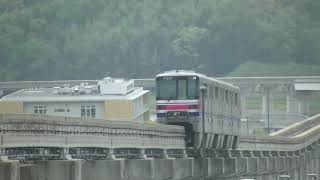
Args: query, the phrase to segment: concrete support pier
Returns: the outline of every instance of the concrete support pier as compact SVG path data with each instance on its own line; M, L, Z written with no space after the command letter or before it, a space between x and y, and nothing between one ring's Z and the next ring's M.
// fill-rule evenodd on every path
M20 180L20 173L19 162L15 161L0 161L0 180Z
M201 157L197 159L191 158L172 158L158 159L149 158L145 159L124 159L102 160L78 160L74 159L68 160L62 160L40 161L33 164L23 164L16 161L0 161L0 180L107 180L182 180L189 179L196 180L202 177L204 168ZM206 180L213 180L221 179L228 180L237 180L245 178L251 178L257 180L279 180L283 177L290 176L290 180L307 180L315 177L319 177L320 171L320 160L319 149L312 152L306 152L297 156L265 156L261 155L256 157L232 157L206 158Z
M41 161L35 164L21 164L18 162L0 162L0 180L107 180L165 180L172 179L179 180L194 177L194 158L182 158L180 159L132 159L126 160L122 159L110 160L91 160L87 161L83 160L63 160Z

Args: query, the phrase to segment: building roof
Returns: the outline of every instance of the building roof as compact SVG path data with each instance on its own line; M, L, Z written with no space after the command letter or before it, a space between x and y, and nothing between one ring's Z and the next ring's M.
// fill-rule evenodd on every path
M134 90L128 93L123 95L121 94L118 95L114 94L108 94L106 95L97 93L87 94L65 94L67 95L54 93L55 89L53 88L28 89L21 90L3 97L2 97L1 101L12 101L35 102L64 102L69 101L73 102L86 101L94 101L117 100L132 100L147 93L148 91L140 87L135 87Z
M296 83L294 84L295 90L300 91L298 90L305 91L319 91L320 89L320 84L318 83Z
M16 92L3 97L2 97L1 101L12 101L35 102L68 102L91 101L119 100L132 100L143 95L148 92L141 87L134 87L134 80L128 80L116 78L106 77L94 85L90 85L87 83L82 83L73 87L67 84L62 87L45 88L25 89Z

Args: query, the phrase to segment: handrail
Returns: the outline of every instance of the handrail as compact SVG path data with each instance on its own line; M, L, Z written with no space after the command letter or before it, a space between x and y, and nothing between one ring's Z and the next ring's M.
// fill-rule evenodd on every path
M270 136L281 136L288 137L297 133L302 132L320 123L320 114L313 116L308 118L305 120L294 124L280 130L270 134Z
M241 137L240 142L240 149L246 149L250 148L252 150L286 150L295 151L300 150L304 148L313 144L314 142L319 141L320 137L320 114L310 118L302 123L300 123L297 125L292 125L285 133L295 131L298 129L305 129L304 126L310 127L312 124L312 127L307 130L300 133L292 137L276 136L262 136L258 137L252 136Z

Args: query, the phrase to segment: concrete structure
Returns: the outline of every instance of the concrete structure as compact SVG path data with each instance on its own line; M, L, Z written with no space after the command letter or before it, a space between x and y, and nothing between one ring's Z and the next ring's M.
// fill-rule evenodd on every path
M192 171L194 163L193 158L186 158L184 159L137 159L125 160L121 159L117 160L107 160L93 161L91 160L87 161L83 160L57 161L41 161L36 164L32 164L26 165L15 162L0 162L0 180L78 180L154 180L165 180L171 179L180 180L192 177L194 176L194 172Z
M312 96L320 94L316 92L320 91L320 76L292 76L290 77L223 77L218 79L231 83L237 86L242 90L243 100L243 108L246 101L247 97L254 96L258 96L261 100L261 109L258 111L265 113L267 110L267 90L270 94L269 100L273 101L275 99L280 99L286 103L285 108L280 110L283 112L290 113L296 113L309 115L309 101ZM27 88L34 88L63 86L65 84L69 84L73 86L82 83L96 84L98 80L64 80L60 81L31 81L9 82L0 82L0 89L5 95L9 92ZM149 79L134 79L136 87L143 87L147 89L153 90L155 86L154 78ZM276 108L272 109L272 102L270 102L271 111L278 109ZM245 117L245 113L243 113Z
M269 119L272 126L272 131L279 129L296 122L296 120L302 120L299 117L312 115L318 112L311 112L310 107L310 100L315 97L320 97L320 76L301 76L297 77L293 76L291 77L227 77L217 78L220 80L228 82L240 87L241 93L241 111L242 119L249 119L249 124L256 124L261 121L263 126L262 129L266 129L267 125L267 114L269 109L270 116ZM152 90L155 85L154 79L136 79L134 84L138 84L141 86L146 87ZM279 122L279 116L285 117Z
M252 136L240 138L240 150L219 150L208 152L205 160L206 178L214 180L219 179L231 180L249 178L260 180L279 180L284 177L290 176L293 180L303 180L320 175L320 114L303 122L285 129L280 133L272 137L266 136L256 137ZM35 147L42 147L52 145L57 148L57 140L49 141L53 137L64 137L68 140L61 146L72 145L97 147L108 143L101 143L110 137L118 139L111 144L119 146L130 144L134 147L165 148L170 144L174 150L185 146L179 143L183 139L181 127L171 126L145 125L146 127L135 126L139 123L117 121L111 126L101 121L88 121L84 123L76 119L63 120L56 117L39 116L37 119L34 114L29 120L21 115L3 115L0 128L2 135L1 139L2 147L1 154L11 148L24 145ZM106 178L110 179L131 180L139 179L154 180L170 179L174 180L193 179L199 179L204 168L201 162L202 158L187 158L182 156L178 158L169 158L163 155L160 159L147 158L126 160L122 159L92 161L74 160L62 160L40 161L34 164L20 164L15 161L1 160L0 165L0 179L21 180L39 180L43 179L54 180L101 180ZM93 129L89 131L88 127L97 129L99 124L115 130ZM75 133L83 134L74 144ZM131 139L131 143L122 141L121 137ZM168 144L158 144L162 138L164 142L173 141ZM106 133L107 137L98 138L100 133ZM54 133L54 125L57 131L66 133ZM39 138L45 138L48 142L39 140ZM31 130L26 130L30 127L36 127ZM87 127L81 129L79 125ZM129 138L136 134L136 138ZM146 142L151 142L146 147ZM143 138L151 138L150 141ZM154 134L161 131L158 135ZM130 134L128 137L123 135Z
M234 150L220 150L207 153L206 164L206 173L207 179L215 179L236 180L241 179L270 180L278 180L289 177L293 180L307 180L315 177L320 178L320 114L298 124L289 127L271 137L267 136L258 136L240 137L240 149ZM156 147L160 148L167 147L166 141L176 138L177 142L173 141L169 144L174 148L180 148L183 137L181 133L167 132L163 128L161 133L157 134L158 130L149 131L151 127L139 129L139 125L132 122L129 129L127 122L113 125L109 123L109 128L96 127L97 124L91 124L93 119L87 119L84 125L80 118L71 121L67 118L58 120L62 124L52 123L55 127L47 126L42 122L51 121L43 116L39 118L32 117L27 120L21 117L8 117L0 127L1 136L0 141L1 145L0 154L6 155L8 149L23 145L30 147L41 147L59 142L56 137L62 138L61 147L76 146L80 148L86 146L94 147L104 145L104 147L124 144L131 147L142 147L143 152L147 151L146 146L150 144L149 148ZM86 161L80 160L40 161L34 164L21 164L15 161L7 161L4 157L0 163L0 180L40 180L44 179L51 180L65 179L88 180L94 179L98 180L107 178L112 179L155 179L159 180L166 179L199 179L204 167L199 158L186 158L182 156L174 159L163 156L158 159L149 159L144 156L138 156L142 159ZM21 108L20 104L16 103L8 110ZM110 139L114 139L113 143L108 143ZM174 137L167 135L173 133ZM46 132L50 136L44 136ZM129 138L134 134L134 138ZM104 152L101 154L109 154Z
M168 150L175 150L181 152L185 149L184 132L184 128L179 126L167 126L159 124L148 124L130 121L113 121L97 119L63 117L55 116L24 114L0 114L0 157L12 159L65 159L75 157L80 157L85 158L92 157L105 159L106 158L112 158L118 155L134 156L138 158L151 153L153 149L158 149L157 155L165 156ZM131 150L135 153L130 154ZM151 150L148 152L144 151Z
M231 83L241 88L242 102L244 108L242 113L243 117L248 116L252 113L267 113L269 107L269 109L269 111L275 113L294 113L301 114L310 115L310 106L309 102L312 97L320 95L320 76L305 76L297 77L291 76L293 77L229 77L217 78ZM249 107L247 101L254 97L258 98L261 105L257 109L253 109ZM284 107L276 107L277 102L284 105ZM268 105L268 99L269 101L269 106Z
M268 127L268 115L266 114L251 114L249 118L249 116L246 117L250 119L242 119L241 122L241 134L243 135L249 135L247 134L255 135L259 135L266 134ZM302 121L308 118L307 116L299 114L291 113L270 113L269 116L269 123L270 133L274 132L291 125Z
M149 91L134 86L133 80L127 81L120 79L105 78L96 85L90 85L83 83L78 86L71 87L69 86L49 88L41 88L21 90L17 92L4 96L0 101L0 113L28 113L52 115L71 117L83 117L104 119L113 120L131 120L140 121L149 120Z
M293 76L289 77L227 77L217 78L217 79L231 83L239 87L241 91L242 113L242 118L246 118L246 116L250 116L252 114L262 113L263 114L267 113L269 107L269 110L272 113L292 113L308 115L313 115L311 114L315 112L310 112L310 100L316 96L320 96L320 76ZM154 88L155 84L154 79L136 79L135 84L145 87L151 90ZM252 98L257 99L260 104L256 106L252 109L249 104ZM269 106L267 105L269 98Z
M197 180L201 179L201 159L184 158L182 159L151 159L111 160L87 161L83 160L41 161L35 164L22 164L15 162L0 162L0 180L40 180L44 179L51 180L143 180ZM228 180L234 180L251 178L257 180L281 180L281 178L290 176L290 180L309 180L310 176L318 178L320 174L319 147L317 147L313 150L299 154L292 154L288 156L271 156L267 157L263 156L249 157L206 158L207 171L206 176L206 180L217 180L221 179Z

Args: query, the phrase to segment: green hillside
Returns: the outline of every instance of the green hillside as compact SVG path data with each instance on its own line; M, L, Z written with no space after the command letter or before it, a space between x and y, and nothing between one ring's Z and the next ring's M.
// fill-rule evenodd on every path
M316 65L308 65L292 63L272 63L268 64L255 62L248 62L246 63L241 65L227 75L228 76L281 76L320 76L320 66Z
M163 70L174 69L192 69L213 76L223 76L231 72L236 73L244 67L244 63L251 61L267 64L291 64L296 70L288 69L286 74L306 75L307 71L298 69L312 67L312 74L314 67L320 65L320 0L289 0L282 1L270 0L266 1L254 0L129 0L0 0L0 81L15 80L89 79L97 79L106 75L135 78L152 77ZM263 74L272 74L270 70L264 70ZM303 64L299 68L294 64Z

